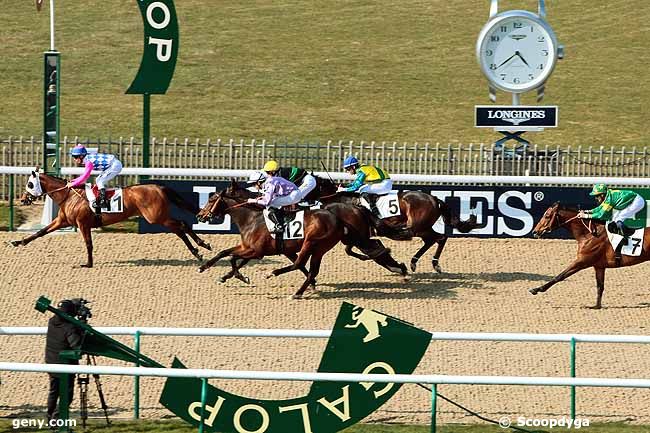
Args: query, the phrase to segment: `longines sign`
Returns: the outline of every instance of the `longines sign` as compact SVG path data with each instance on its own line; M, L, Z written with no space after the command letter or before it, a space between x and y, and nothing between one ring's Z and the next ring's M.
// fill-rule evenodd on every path
M498 128L500 127L512 129L514 127L526 127L549 128L558 126L558 106L500 106L488 105L486 106L475 106L475 126L482 128Z
M441 186L419 185L399 185L400 190L419 190L429 193L446 202L459 217L466 220L473 213L477 216L478 228L467 234L456 233L439 221L434 224L434 230L454 236L489 237L531 237L532 230L547 208L557 201L570 206L583 209L593 208L596 204L588 194L589 188L528 187L524 186L471 186L459 185ZM204 206L212 194L227 187L228 182L190 181L150 181L169 186L180 194L187 202L193 202L200 207ZM195 217L186 212L173 208L172 215L189 223L197 233L238 233L229 216L209 223L198 223ZM149 224L141 217L139 228L140 233L155 233L164 231L164 227ZM548 237L568 238L570 234L562 229L551 233Z

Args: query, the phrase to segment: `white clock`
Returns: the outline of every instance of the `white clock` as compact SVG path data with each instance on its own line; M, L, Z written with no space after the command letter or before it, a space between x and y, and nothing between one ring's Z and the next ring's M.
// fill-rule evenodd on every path
M528 11L520 10L512 10L495 15L489 20L480 32L476 46L476 55L482 71L492 86L508 92L519 94L542 87L551 74L555 66L557 59L563 56L562 50L552 29L548 23L538 15Z

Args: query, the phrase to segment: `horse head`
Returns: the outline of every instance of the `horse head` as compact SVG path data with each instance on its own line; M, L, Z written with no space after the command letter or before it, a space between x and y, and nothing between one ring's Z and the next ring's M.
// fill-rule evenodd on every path
M26 205L31 205L35 199L43 195L44 193L43 189L42 189L39 176L38 167L33 171L32 171L26 185L26 191L22 195L20 199L21 204Z
M209 197L207 202L199 212L196 216L198 221L203 223L208 222L217 217L222 215L225 209L225 205L222 199L223 192L225 191L221 191Z
M207 202L197 215L198 222L206 222L218 217L222 217L232 205L233 201L235 204L244 203L254 195L245 188L243 188L235 181L232 179L230 185L225 189L211 196Z
M553 231L563 226L574 219L577 214L577 211L565 208L558 202L556 202L548 208L533 230L533 234L535 238L540 238L544 235Z

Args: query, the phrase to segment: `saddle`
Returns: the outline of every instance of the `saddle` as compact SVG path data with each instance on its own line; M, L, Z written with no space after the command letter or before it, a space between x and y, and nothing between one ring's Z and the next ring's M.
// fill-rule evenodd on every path
M109 201L116 193L116 191L120 188L107 188L106 191L106 199ZM91 187L91 190L96 201L99 197L99 189L96 184Z

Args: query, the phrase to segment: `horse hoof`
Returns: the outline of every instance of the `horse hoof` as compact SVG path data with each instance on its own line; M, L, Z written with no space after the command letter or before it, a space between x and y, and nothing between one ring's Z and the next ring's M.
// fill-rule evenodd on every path
M417 262L415 261L411 261L410 266L411 272L415 272L416 270Z
M295 300L302 299L302 295L298 294L294 294L289 298Z
M600 310L601 308L601 306L599 305L593 305L595 306L591 306L587 307L588 309L593 310Z
M7 244L13 247L18 247L21 243L21 241L7 241Z
M250 278L248 277L242 277L244 278L240 280L246 284L250 284Z
M534 295L538 294L539 290L535 288L531 289L529 289L529 292L533 295Z
M224 277L221 277L217 280L221 283L224 283L228 280Z
M270 273L266 275L265 278L268 279L272 278L276 275L272 274L274 273Z
M442 273L442 269L440 265L438 264L434 264L436 265L433 265L434 270L439 273Z
M94 266L91 264L85 263L87 264L81 264L80 267L83 268L91 268Z
M208 250L211 251L212 251L212 248L210 244L208 243L204 243L203 247Z

